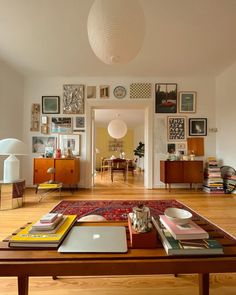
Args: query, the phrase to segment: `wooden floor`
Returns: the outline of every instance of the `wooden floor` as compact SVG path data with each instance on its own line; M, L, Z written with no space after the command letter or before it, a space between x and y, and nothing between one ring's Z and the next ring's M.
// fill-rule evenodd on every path
M116 200L135 199L176 199L191 207L199 213L208 218L219 226L236 236L236 195L213 195L204 193L200 190L174 189L170 192L164 189L148 190L143 188L143 174L136 174L134 178L130 176L126 184L118 176L112 184L108 176L101 179L100 175L96 175L96 187L93 189L80 189L72 194L70 191L63 191L61 199L69 199L73 200L80 199L112 199ZM96 293L96 295L140 295L148 294L169 295L198 295L197 279L197 275L180 275L176 278L170 275L168 276L116 277L110 278L61 278L55 281L48 277L44 278L30 278L30 285L29 294L32 295L68 295L73 295L77 294L84 295L88 295ZM38 198L33 189L27 189L25 194L24 207L12 210L0 211L0 238L3 239L17 228L29 221L37 220L40 216L49 211L61 200L57 194L49 195L39 203ZM236 295L236 274L211 274L210 295ZM16 278L0 278L0 295L13 295L17 294Z

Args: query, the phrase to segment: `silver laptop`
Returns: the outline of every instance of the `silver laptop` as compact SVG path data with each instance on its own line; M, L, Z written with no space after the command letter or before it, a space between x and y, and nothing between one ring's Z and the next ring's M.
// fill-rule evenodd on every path
M127 246L126 231L125 227L119 226L74 226L70 231L61 245L58 250L58 252L65 253L124 253L128 251Z

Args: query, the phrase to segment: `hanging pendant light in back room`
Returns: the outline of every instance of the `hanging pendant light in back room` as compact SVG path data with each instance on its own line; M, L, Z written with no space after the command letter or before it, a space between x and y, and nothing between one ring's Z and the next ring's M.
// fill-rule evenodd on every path
M144 14L138 0L95 0L90 10L87 23L88 37L91 47L97 57L106 64L114 65L112 64L125 64L132 60L139 52L143 43L145 32L145 23Z
M110 122L108 125L108 132L111 137L116 139L120 139L124 137L126 135L127 131L127 127L126 123L122 120L118 118L111 121Z

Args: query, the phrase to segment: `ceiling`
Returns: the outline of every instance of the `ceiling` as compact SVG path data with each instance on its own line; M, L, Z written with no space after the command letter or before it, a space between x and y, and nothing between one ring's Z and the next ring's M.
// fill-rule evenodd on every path
M140 0L146 18L146 34L143 46L136 58L128 64L112 66L104 64L95 57L88 42L87 33L87 17L93 0L0 0L0 64L5 63L14 68L25 76L37 75L70 77L83 76L120 76L155 77L207 75L217 75L236 60L236 0Z

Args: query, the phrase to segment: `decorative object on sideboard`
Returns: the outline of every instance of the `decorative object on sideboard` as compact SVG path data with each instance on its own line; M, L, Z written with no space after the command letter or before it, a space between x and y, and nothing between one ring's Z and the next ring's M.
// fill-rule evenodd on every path
M30 131L39 131L40 121L39 123L40 119L40 104L37 104L33 103L31 109L31 126Z
M45 114L59 114L60 112L60 97L58 96L42 96L42 113Z
M6 182L12 182L16 181L20 179L20 161L14 156L19 155L26 155L27 153L27 146L20 140L13 138L8 138L0 140L0 155L5 155L9 156L4 160L4 166L3 181Z
M207 118L189 118L189 136L206 136L207 134Z
M151 90L151 83L131 83L130 86L130 98L133 99L146 99L151 98L152 95Z
M145 33L145 23L144 14L139 2L136 0L95 0L91 8L88 16L87 25L88 37L90 45L95 55L103 62L110 65L117 64L124 64L129 62L136 57L142 46Z
M186 117L174 117L169 116L171 117L167 117L167 137L168 141L183 140L187 139L186 138Z
M196 111L196 98L197 92L193 91L182 91L180 92L179 93L179 112L182 113L195 113Z
M79 85L66 84L68 85L63 85L63 114L84 114L84 85L78 84Z
M177 84L175 83L159 83L155 84L155 113L177 113Z

